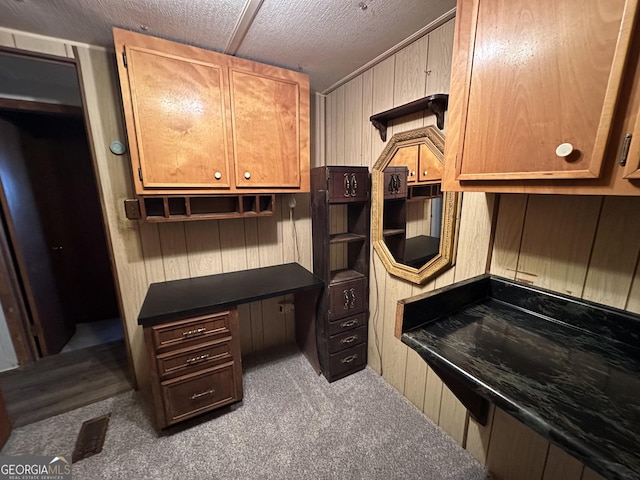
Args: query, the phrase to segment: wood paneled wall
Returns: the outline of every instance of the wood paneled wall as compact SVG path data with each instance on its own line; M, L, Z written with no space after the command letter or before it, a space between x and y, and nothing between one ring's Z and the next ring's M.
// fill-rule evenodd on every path
M109 144L116 139L126 142L123 125L114 53L102 48L0 28L0 45L52 55L74 57L78 63L84 95L84 107L88 122L105 224L130 352L138 381L144 381L145 367L142 330L137 324L137 316L149 284L154 282L226 272L296 261L308 269L312 268L309 194L296 194L297 207L290 213L287 196L277 196L277 207L274 217L161 224L150 224L127 220L124 214L123 199L134 197L128 155L116 156L109 151ZM295 341L293 314L279 314L277 304L286 298L280 297L240 306L241 342L243 354Z
M460 237L455 267L424 286L415 286L390 276L373 251L371 272L369 364L410 401L484 464L496 480L593 480L602 478L500 409L491 408L489 424L484 428L470 418L465 409L422 359L392 336L397 300L484 273L489 260L492 273L634 311L640 310L640 278L636 268L640 246L640 228L632 216L640 206L640 199L590 197L505 195L500 196L496 219L492 219L496 196L466 193L463 197ZM385 145L367 119L370 115L433 93L448 92L453 35L451 20L326 96L326 164L373 165ZM387 135L434 123L434 117L418 114L395 121ZM496 221L494 246L491 250L491 221Z

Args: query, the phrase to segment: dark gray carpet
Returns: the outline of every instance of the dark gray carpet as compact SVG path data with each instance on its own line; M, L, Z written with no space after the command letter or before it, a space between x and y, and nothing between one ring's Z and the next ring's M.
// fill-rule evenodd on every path
M139 392L130 392L15 430L2 451L3 455L35 454L42 455L62 455L72 453L80 427L85 420L111 412L111 418L102 452L73 465L73 479L349 479L435 479L478 480L487 478L483 467L373 371L369 368L332 384L316 375L302 355L293 349L285 353L264 355L246 360L244 366L244 402L189 428L176 429L172 434L159 437L153 429Z

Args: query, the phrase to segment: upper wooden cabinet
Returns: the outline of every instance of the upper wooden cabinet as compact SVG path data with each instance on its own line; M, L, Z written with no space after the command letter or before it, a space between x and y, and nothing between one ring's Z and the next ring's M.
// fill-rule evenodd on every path
M407 167L408 171L407 182L410 185L438 182L442 181L443 170L442 161L437 158L436 154L429 149L426 144L420 144L399 148L395 153L389 165L391 167Z
M638 58L628 52L638 52L637 18L638 0L599 0L532 3L524 1L474 0L470 2L458 1L445 157L444 190L549 193L640 194L639 187L618 163L625 135L633 130L640 100L638 92ZM632 143L629 161L640 154Z
M118 29L113 30L135 187L138 194L188 194L286 192L309 191L309 78L303 74L145 35Z

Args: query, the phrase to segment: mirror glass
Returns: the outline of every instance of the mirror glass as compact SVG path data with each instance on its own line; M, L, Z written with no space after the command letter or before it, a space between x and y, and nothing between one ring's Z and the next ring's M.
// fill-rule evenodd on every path
M458 228L461 196L456 192L441 192L444 137L437 128L430 126L394 135L372 169L372 238L374 247L389 273L419 284L425 282L453 265L455 260L455 246Z

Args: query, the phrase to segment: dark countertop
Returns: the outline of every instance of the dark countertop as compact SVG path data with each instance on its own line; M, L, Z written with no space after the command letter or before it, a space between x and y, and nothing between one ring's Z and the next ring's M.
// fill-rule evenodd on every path
M530 287L497 277L485 275L401 302L404 306L402 341L418 352L425 360L460 380L464 385L509 413L608 479L640 479L640 317L620 310Z
M315 289L321 289L324 285L323 281L297 263L286 264L240 271L151 284L148 290L138 318L138 324L146 327L165 322L209 313L241 304L277 296Z

